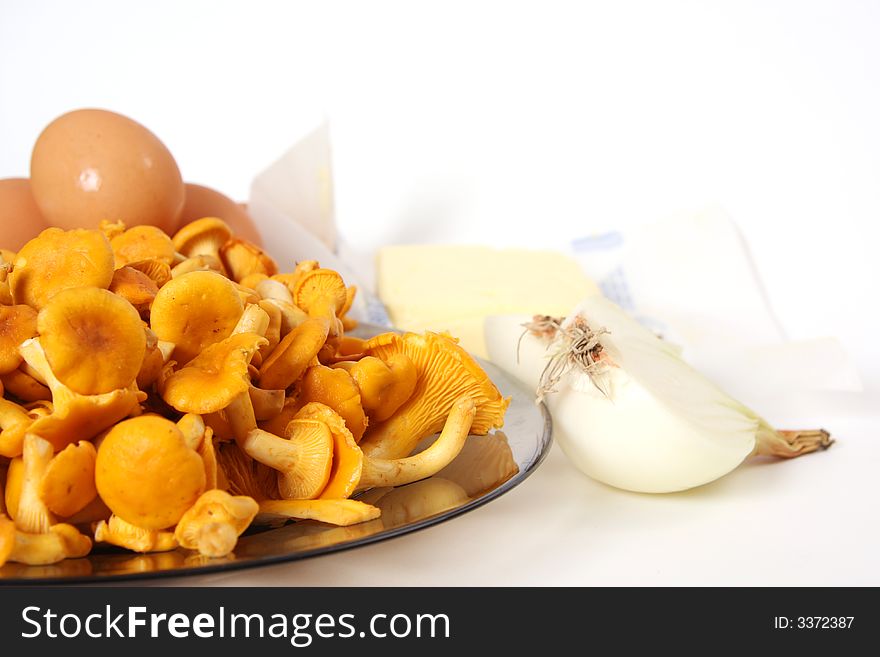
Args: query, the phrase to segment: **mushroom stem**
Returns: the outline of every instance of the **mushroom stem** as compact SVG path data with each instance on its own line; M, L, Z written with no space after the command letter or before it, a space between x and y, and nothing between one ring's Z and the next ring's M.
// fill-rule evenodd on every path
M260 429L250 431L241 445L243 451L257 461L278 471L278 491L284 499L312 499L318 497L329 480L332 461L332 434L325 423L315 420L292 420L288 429L290 438L282 438Z
M234 439L241 447L251 431L257 428L257 422L249 390L238 394L228 406L224 409L224 413L231 428Z
M460 452L464 444L476 413L476 404L470 397L461 397L454 403L441 433L430 447L415 455L397 459L365 458L358 491L376 486L399 486L414 482L431 476L450 463Z
M265 300L276 300L287 304L294 305L293 297L290 291L285 284L279 281L267 278L258 282L254 290Z
M24 532L37 534L46 533L54 522L54 518L42 500L40 494L40 486L52 459L54 450L52 444L35 434L27 433L24 438L23 453L24 474L20 498L15 518L15 522L18 529Z
M248 333L252 333L257 334L263 337L268 329L270 319L268 314L258 305L249 303L231 334Z
M190 448L198 451L204 439L206 427L203 419L200 415L192 413L187 413L177 422L177 426L183 435L185 441Z
M280 414L283 408L285 400L285 389L266 390L252 386L250 386L248 391L253 410L254 415L257 421L266 421L275 417Z

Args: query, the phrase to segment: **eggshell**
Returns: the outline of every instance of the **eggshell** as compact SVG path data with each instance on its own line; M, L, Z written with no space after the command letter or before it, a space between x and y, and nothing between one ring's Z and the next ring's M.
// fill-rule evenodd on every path
M0 179L0 248L17 251L28 241L36 236L48 226L35 201L32 194L30 180L23 178Z
M62 115L47 126L36 141L31 160L31 180L34 198L43 215L51 225L63 228L97 228L102 220L114 221L121 220L128 226L152 224L172 233L176 227L184 199L184 189L180 171L170 152L155 135L137 122L113 112L95 109L82 109Z
M262 245L261 237L253 221L241 204L237 203L223 194L211 188L191 183L185 183L185 201L179 222L178 227L204 217L217 217L224 220L231 228L236 236L244 239L258 246Z

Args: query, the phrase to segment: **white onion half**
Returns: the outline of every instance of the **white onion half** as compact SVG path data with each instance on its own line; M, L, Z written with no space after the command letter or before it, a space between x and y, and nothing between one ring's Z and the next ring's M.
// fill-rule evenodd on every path
M708 483L730 472L752 453L791 457L829 445L827 432L777 432L751 410L734 400L680 358L677 349L664 342L603 296L593 296L583 301L562 325L563 331L578 317L597 337L604 354L600 367L588 374L575 364L544 397L553 418L554 436L570 460L586 474L609 485L637 492L660 493L679 491ZM564 348L561 331L553 341L525 331L523 324L533 319L519 314L487 317L485 331L490 360L531 388L538 388L547 360Z

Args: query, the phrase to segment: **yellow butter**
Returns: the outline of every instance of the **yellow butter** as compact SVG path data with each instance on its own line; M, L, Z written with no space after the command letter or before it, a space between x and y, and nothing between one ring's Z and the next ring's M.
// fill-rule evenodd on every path
M411 331L448 330L469 352L485 357L487 352L483 335L483 319L488 315L513 313L565 315L585 297L598 292L597 285L587 278L574 260L561 252L523 249L495 249L481 246L408 245L384 247L379 251L377 261L377 291L396 327Z

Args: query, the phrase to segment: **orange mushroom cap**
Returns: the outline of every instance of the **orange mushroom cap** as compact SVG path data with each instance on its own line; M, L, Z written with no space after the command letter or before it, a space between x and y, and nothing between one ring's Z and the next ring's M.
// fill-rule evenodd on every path
M218 273L209 271L194 271L172 279L161 288L153 302L150 314L152 328L160 340L176 344L173 357L179 364L186 364L209 346L226 338L232 333L245 308L233 283Z
M260 335L251 333L238 333L207 347L184 367L170 375L161 385L162 398L170 405L181 412L203 414L216 412L224 409L239 395L248 391L250 384L248 373L248 365L254 354L265 341Z
M128 387L134 382L142 364L146 348L146 338L142 321L132 304L104 289L89 287L66 289L54 295L40 311L37 321L41 345L54 375L65 385L75 392L86 395L100 394Z
M121 422L111 429L103 439L98 450L95 476L98 493L113 513L129 523L145 529L160 530L174 525L195 502L204 490L206 483L205 469L200 455L187 444L179 428L169 420L155 415L144 415Z
M22 359L18 351L18 347L24 340L37 335L37 312L28 305L13 305L11 306L0 306L0 374L5 374L14 370L21 364Z
M111 282L114 270L114 255L109 242L101 231L80 229L65 231L58 228L48 228L22 247L16 257L13 270L9 275L10 290L15 303L24 303L36 309L42 308L54 294L64 289L88 286L107 288Z
M150 225L137 225L110 239L110 243L115 257L115 266L119 268L132 262L155 258L170 265L175 261L175 248L170 237L160 228Z
M318 402L330 407L337 413L344 418L346 425L356 441L360 441L367 427L367 420L362 404L360 392L357 385L347 371L340 369L333 369L319 364L311 367L307 370L301 382L299 399L301 403Z

